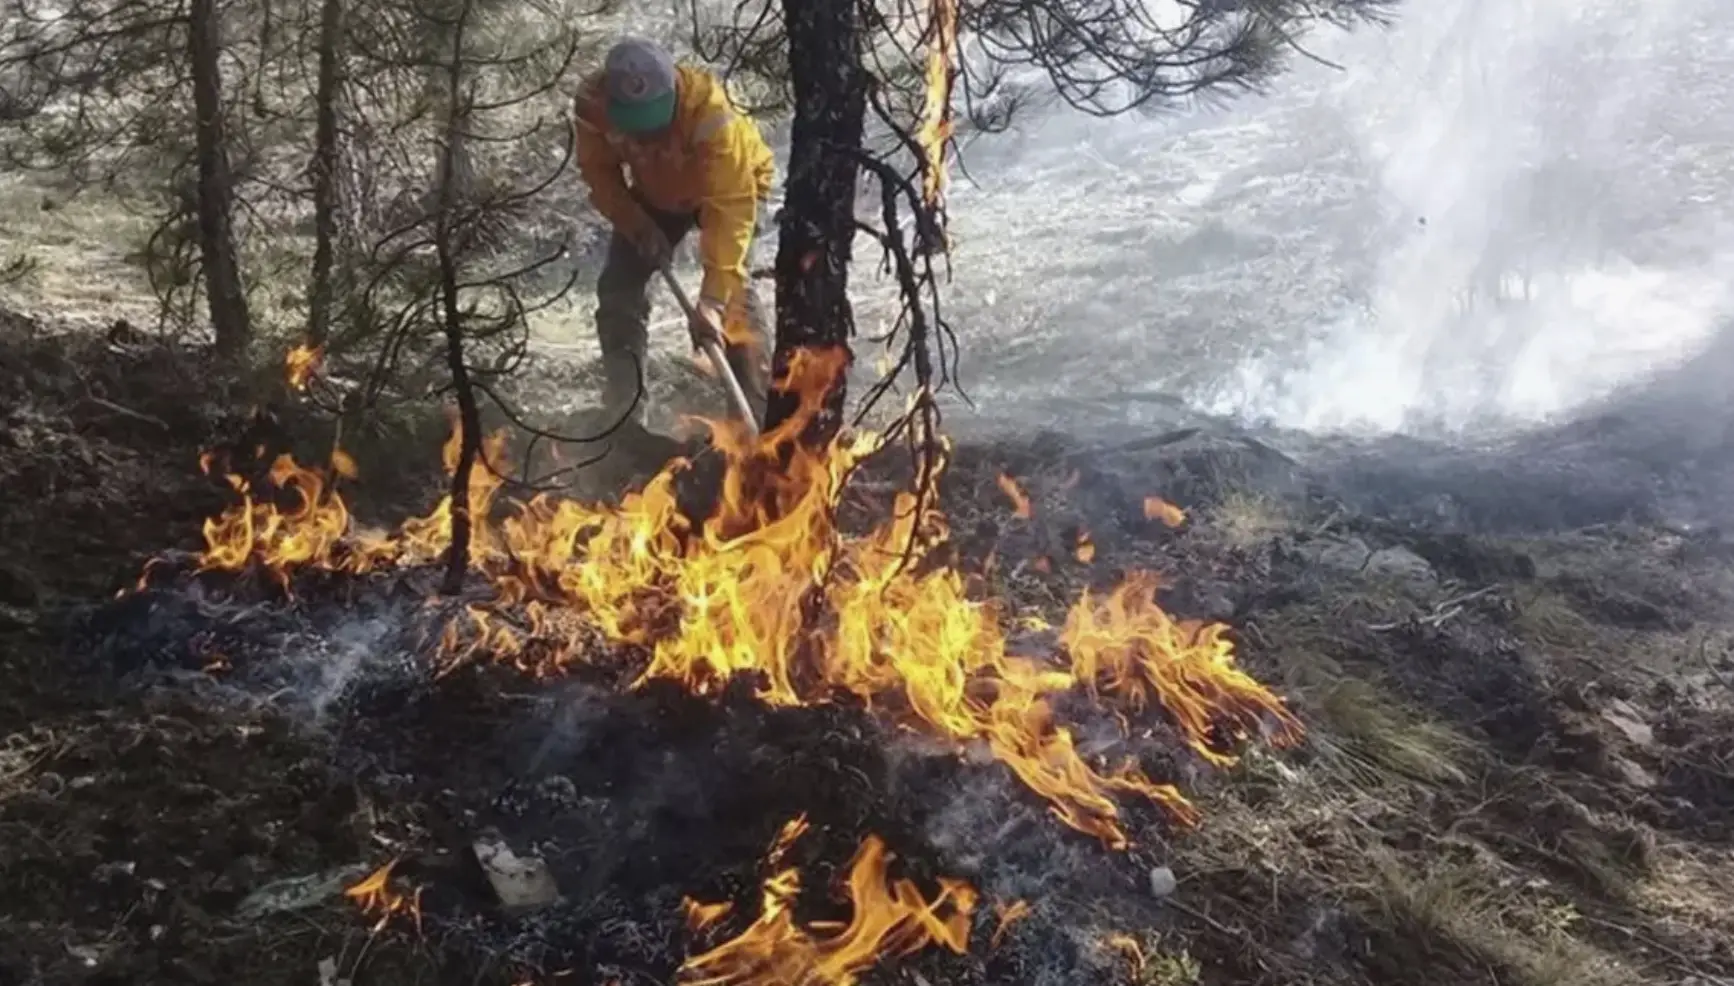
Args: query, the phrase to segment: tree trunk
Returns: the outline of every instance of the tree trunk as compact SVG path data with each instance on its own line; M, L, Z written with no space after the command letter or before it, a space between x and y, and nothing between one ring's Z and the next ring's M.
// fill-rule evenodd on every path
M220 65L221 43L217 0L191 0L188 25L190 66L193 86L198 174L197 208L202 265L218 355L235 359L244 352L250 339L249 315L240 277L232 219L234 193L224 126Z
M463 0L451 32L450 60L446 67L445 114L436 190L438 197L434 236L438 262L447 362L460 414L460 452L452 477L451 496L451 535L441 592L447 596L461 593L469 562L474 522L470 499L471 479L481 447L481 425L479 407L466 362L457 255L453 239L462 172L457 165L469 105L463 94L465 32L470 11L468 0Z
M853 315L847 288L855 226L855 202L864 124L868 78L861 64L862 25L856 0L783 0L791 77L795 98L791 150L776 262L776 375L781 379L793 353L804 348L849 347L854 332ZM844 381L840 376L804 439L810 443L827 442L842 425L846 395ZM788 419L800 408L802 395L772 392L767 408L767 430Z
M322 346L329 334L333 298L342 293L333 282L333 267L339 233L339 190L343 164L339 144L338 105L344 83L345 50L343 38L344 0L322 0L316 111L315 152L312 167L314 190L316 243L310 278L307 341L310 346Z

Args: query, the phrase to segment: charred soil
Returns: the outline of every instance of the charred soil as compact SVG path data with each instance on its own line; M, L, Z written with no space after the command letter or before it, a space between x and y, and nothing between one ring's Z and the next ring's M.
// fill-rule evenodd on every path
M809 822L783 862L801 871L797 923L851 917L839 887L864 839L877 835L925 898L962 879L982 893L968 954L932 948L876 965L867 981L927 984L1190 983L1714 983L1734 977L1734 552L1718 538L1633 522L1511 535L1427 526L1400 509L1371 515L1255 441L1194 435L1095 453L1053 439L959 450L946 489L958 567L1016 611L1059 619L1078 593L1141 567L1167 576L1161 600L1174 615L1228 623L1243 667L1286 697L1309 732L1300 749L1249 752L1233 770L1208 770L1181 748L1144 750L1144 768L1187 789L1203 813L1197 828L1179 828L1156 809L1126 805L1134 849L1118 853L1063 825L999 763L895 729L846 698L811 707L766 708L748 682L706 698L662 682L626 689L643 656L629 649L554 683L481 660L439 675L420 659L447 612L428 605L424 572L306 576L291 595L260 578L158 570L149 590L127 594L148 558L198 549L200 522L228 505L228 487L198 473L200 452L256 439L222 393L197 403L195 358L151 345L37 335L18 325L0 348L0 390L16 396L0 446L0 535L0 927L0 983L243 982L672 982L682 959L742 932L759 914L768 849L793 817ZM562 902L530 913L504 909L475 851L490 840L545 861ZM415 901L382 923L342 892L393 860L390 887ZM438 485L436 448L361 495L384 505ZM692 931L682 900L733 905L715 925ZM857 480L865 503L893 481L870 473ZM286 421L287 441L329 441Z

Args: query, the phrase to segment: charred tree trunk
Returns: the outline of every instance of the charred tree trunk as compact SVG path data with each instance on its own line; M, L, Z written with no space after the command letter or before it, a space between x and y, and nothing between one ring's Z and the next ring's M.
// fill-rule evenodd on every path
M442 139L434 235L439 271L441 302L447 361L460 414L460 447L451 485L451 536L442 588L445 595L460 594L468 567L474 520L468 491L481 446L481 425L479 407L467 365L454 228L460 204L460 172L455 160L462 152L461 142L468 106L463 91L465 31L470 10L466 1L459 10L453 26L445 91L446 111Z
M852 0L783 0L791 78L795 99L788 175L776 261L776 376L782 377L794 352L806 348L849 347L854 332L852 308L846 291L856 225L854 211L869 80L861 61L863 27L857 3ZM803 439L814 444L828 441L842 425L847 391L841 376L824 399L824 407ZM772 391L767 410L767 430L788 419L799 409L802 395Z
M217 354L231 359L244 353L250 338L249 314L241 282L232 220L234 192L224 123L220 66L221 46L218 0L191 0L188 27L188 43L194 102L198 175L197 206L201 258Z
M316 100L316 125L313 173L316 242L310 277L307 339L310 346L322 346L329 335L332 303L339 292L333 281L334 260L339 236L340 182L343 173L339 131L338 106L344 82L343 0L323 0L319 38L319 61Z

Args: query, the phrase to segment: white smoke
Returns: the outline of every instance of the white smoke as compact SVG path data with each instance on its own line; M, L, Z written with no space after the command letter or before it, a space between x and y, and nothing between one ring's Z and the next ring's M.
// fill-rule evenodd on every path
M974 183L959 182L951 202L960 242L949 304L981 415L953 414L956 426L1049 421L1054 401L1097 401L1112 415L1117 395L1166 390L1206 410L1315 430L1401 431L1528 423L1570 410L1694 353L1734 304L1728 285L1734 269L1734 97L1734 28L1717 21L1717 0L1671 0L1641 6L1602 0L1458 0L1404 5L1394 29L1314 37L1308 46L1343 69L1302 61L1269 97L1163 117L1097 121L1066 113L1026 121L1016 134L976 141L965 154Z
M1367 231L1385 246L1363 303L1309 340L1301 358L1249 360L1214 394L1213 409L1249 413L1312 429L1349 427L1382 430L1535 420L1558 414L1692 352L1729 308L1734 250L1706 251L1728 224L1729 182L1696 188L1692 141L1712 134L1671 135L1665 122L1669 103L1693 87L1672 66L1693 61L1707 6L1684 1L1613 9L1564 0L1472 1L1412 8L1380 57L1355 64L1329 96L1376 169L1383 227ZM1708 208L1682 211L1678 203L1695 199Z

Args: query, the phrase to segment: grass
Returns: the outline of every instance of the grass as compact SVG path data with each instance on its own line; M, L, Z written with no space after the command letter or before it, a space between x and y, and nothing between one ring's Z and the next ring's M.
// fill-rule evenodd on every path
M28 309L51 309L61 315L98 317L107 321L119 316L142 319L155 312L143 270L126 258L150 234L150 221L127 210L110 196L95 192L70 198L21 177L0 178L0 258L23 257L31 266L29 273L13 282L0 285L0 300Z
M1204 966L1184 948L1174 949L1168 948L1160 933L1148 932L1140 935L1117 933L1105 936L1098 944L1122 960L1128 974L1127 981L1134 986L1194 986L1201 981Z
M1635 977L1608 956L1574 935L1579 921L1571 905L1525 901L1519 889L1497 875L1459 864L1439 862L1417 872L1391 854L1381 852L1373 857L1377 880L1374 889L1386 930L1420 951L1452 951L1494 973L1494 981L1519 986L1611 986L1633 982Z
M1209 511L1209 520L1214 531L1228 546L1242 550L1254 548L1295 529L1297 520L1285 505L1273 499L1256 493L1237 491L1227 495Z
M1469 755L1472 744L1445 725L1424 719L1385 694L1374 685L1361 679L1343 678L1327 688L1316 699L1316 717L1324 729L1314 740L1353 777L1379 786L1403 780L1432 784L1464 784L1469 777L1461 765Z
M1593 640L1595 633L1593 626L1562 593L1546 585L1532 584L1519 587L1516 592L1517 609L1514 624L1519 633L1526 639L1547 647L1566 650L1578 648Z

